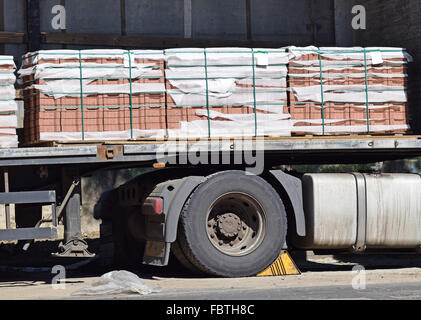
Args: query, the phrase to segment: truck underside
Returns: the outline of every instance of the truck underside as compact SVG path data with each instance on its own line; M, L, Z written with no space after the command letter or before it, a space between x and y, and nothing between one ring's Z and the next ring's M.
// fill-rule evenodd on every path
M385 175L377 172L345 174L299 174L282 170L280 166L293 164L362 163L409 158L421 155L421 139L417 136L352 136L348 137L314 137L267 139L263 142L213 141L136 142L124 144L85 144L11 150L0 150L0 164L4 171L4 192L0 194L0 202L6 205L16 204L17 229L0 230L0 240L26 240L57 237L56 226L61 220L65 226L65 237L57 256L92 257L82 238L80 228L80 177L95 171L137 167L148 168L166 167L143 174L116 189L104 194L93 210L95 218L102 219L101 230L102 245L100 255L104 263L141 263L160 266L168 264L171 252L185 266L192 271L230 277L250 276L259 273L275 261L283 250L336 250L360 253L373 249L418 250L420 246L421 214L421 176L410 174ZM48 221L41 220L40 209L42 204L51 204L53 215Z

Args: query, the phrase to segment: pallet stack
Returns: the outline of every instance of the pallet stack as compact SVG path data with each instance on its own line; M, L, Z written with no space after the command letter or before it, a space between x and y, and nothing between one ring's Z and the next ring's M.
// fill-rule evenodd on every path
M290 127L287 102L287 90L286 83L288 55L284 49L213 48L201 49L173 49L165 51L166 65L165 76L166 80L168 132L168 137L210 137L261 136L265 135L286 136L290 135Z
M25 142L30 144L47 140L123 140L164 136L166 128L165 113L164 58L162 51L144 50L127 51L123 50L51 50L25 54L19 75L23 90L25 109Z
M15 85L16 79L14 72L16 68L14 63L13 56L0 56L0 148L13 148L18 146L18 141L16 133L17 123L17 105L15 101L16 95Z
M292 131L296 133L317 134L385 133L401 133L409 131L409 125L407 97L407 63L413 60L405 50L398 48L325 48L307 47L303 48L289 47L291 57L288 67L289 96L290 112L294 127Z
M25 54L19 73L25 100L25 139L28 144L49 140L122 140L146 138L187 138L275 136L371 133L400 133L409 131L407 95L407 65L412 59L405 50L397 48L343 48L290 47L278 49L225 48L204 48L169 49L164 51L144 50L52 50Z

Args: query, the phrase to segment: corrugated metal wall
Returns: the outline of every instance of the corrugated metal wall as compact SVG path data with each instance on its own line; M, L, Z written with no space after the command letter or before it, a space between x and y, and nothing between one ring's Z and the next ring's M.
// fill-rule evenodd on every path
M333 0L166 0L34 0L40 3L39 23L41 32L60 32L52 28L51 23L54 14L50 13L54 5L60 4L66 7L66 33L116 34L166 37L235 40L277 41L286 45L293 44L335 44L335 17ZM4 31L27 32L26 14L27 0L0 0L0 7L3 11L1 25ZM22 55L27 49L26 44L16 45L4 45L4 54ZM45 45L41 48L62 48L62 45ZM68 48L82 47L67 45Z
M247 40L247 2L249 6L252 38L256 40L267 40L293 42L299 40L311 42L314 36L317 41L334 43L333 16L333 1L323 0L207 0L67 0L40 0L41 14L41 31L54 31L51 27L51 8L56 4L63 3L67 10L67 31L78 33L115 33L119 34L125 31L129 35L142 35L166 37L185 37L185 25L191 18L191 37L196 38L205 38L235 40ZM316 30L313 36L311 28L312 21L317 24ZM13 0L5 0L5 2L24 2ZM121 21L122 15L126 21Z
M355 43L367 46L384 46L405 47L414 58L414 62L409 69L409 93L410 105L412 113L412 127L421 133L421 110L420 106L421 96L421 0L390 0L386 1L376 0L362 0L358 2L366 7L367 19L367 29L364 31L354 31Z

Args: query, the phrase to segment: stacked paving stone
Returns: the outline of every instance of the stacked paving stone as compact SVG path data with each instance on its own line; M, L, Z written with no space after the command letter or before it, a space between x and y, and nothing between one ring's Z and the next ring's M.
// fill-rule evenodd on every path
M283 49L218 48L195 49L187 48L165 50L166 65L165 76L166 80L168 132L168 137L209 137L258 136L288 136L292 133L288 114L286 81L287 75L288 53Z
M25 139L28 144L49 140L121 140L151 138L182 138L268 136L289 136L302 133L309 134L391 133L408 132L407 65L412 59L405 50L397 48L343 48L289 47L278 49L223 48L193 48L160 50L51 50L25 54L20 74L25 104Z
M48 140L120 140L164 136L166 128L165 113L164 58L162 51L142 50L127 51L123 50L49 50L26 54L23 58L22 68L19 72L22 85L25 108L25 142L32 143Z
M15 85L16 77L14 73L15 69L15 64L12 56L0 56L0 148L12 148L18 146L18 141L16 133L17 121L17 105L15 101L16 95Z
M398 48L324 48L308 47L302 48L290 47L291 58L288 67L289 91L289 101L291 118L294 124L293 132L300 132L314 134L376 133L396 133L408 131L409 127L407 96L407 64L413 60L405 50Z

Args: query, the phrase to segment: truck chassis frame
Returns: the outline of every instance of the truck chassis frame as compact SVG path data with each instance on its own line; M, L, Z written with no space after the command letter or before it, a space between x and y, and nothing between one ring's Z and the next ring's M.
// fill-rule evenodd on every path
M57 202L55 190L26 190L24 185L13 183L17 175L23 168L46 167L61 168L68 180L79 178L88 172L100 170L139 167L149 168L158 162L163 163L175 157L184 156L204 149L211 155L216 153L261 152L264 156L265 166L274 167L282 165L300 164L355 163L369 163L390 160L395 160L421 156L421 136L342 136L267 138L261 143L257 143L255 139L251 139L247 145L234 139L229 141L223 140L196 141L192 140L103 142L58 142L51 147L31 147L12 149L0 149L0 166L4 172L4 192L0 194L0 203L6 205L6 229L0 231L0 241L9 240L24 240L56 238L58 221L56 213ZM10 229L9 204L42 204L52 205L52 227L20 228ZM80 190L76 189L70 200L72 204L66 207L65 222L65 244L61 246L68 256L91 256L81 237L80 224ZM163 145L168 152L165 158L157 156ZM223 167L207 163L199 165L224 169L229 169L230 165ZM64 183L66 190L72 184ZM183 166L187 168L192 165L187 163ZM237 167L246 165L240 162ZM66 206L66 200L61 206ZM71 249L74 244L74 253ZM297 231L300 229L297 223ZM82 240L82 251L80 246Z

